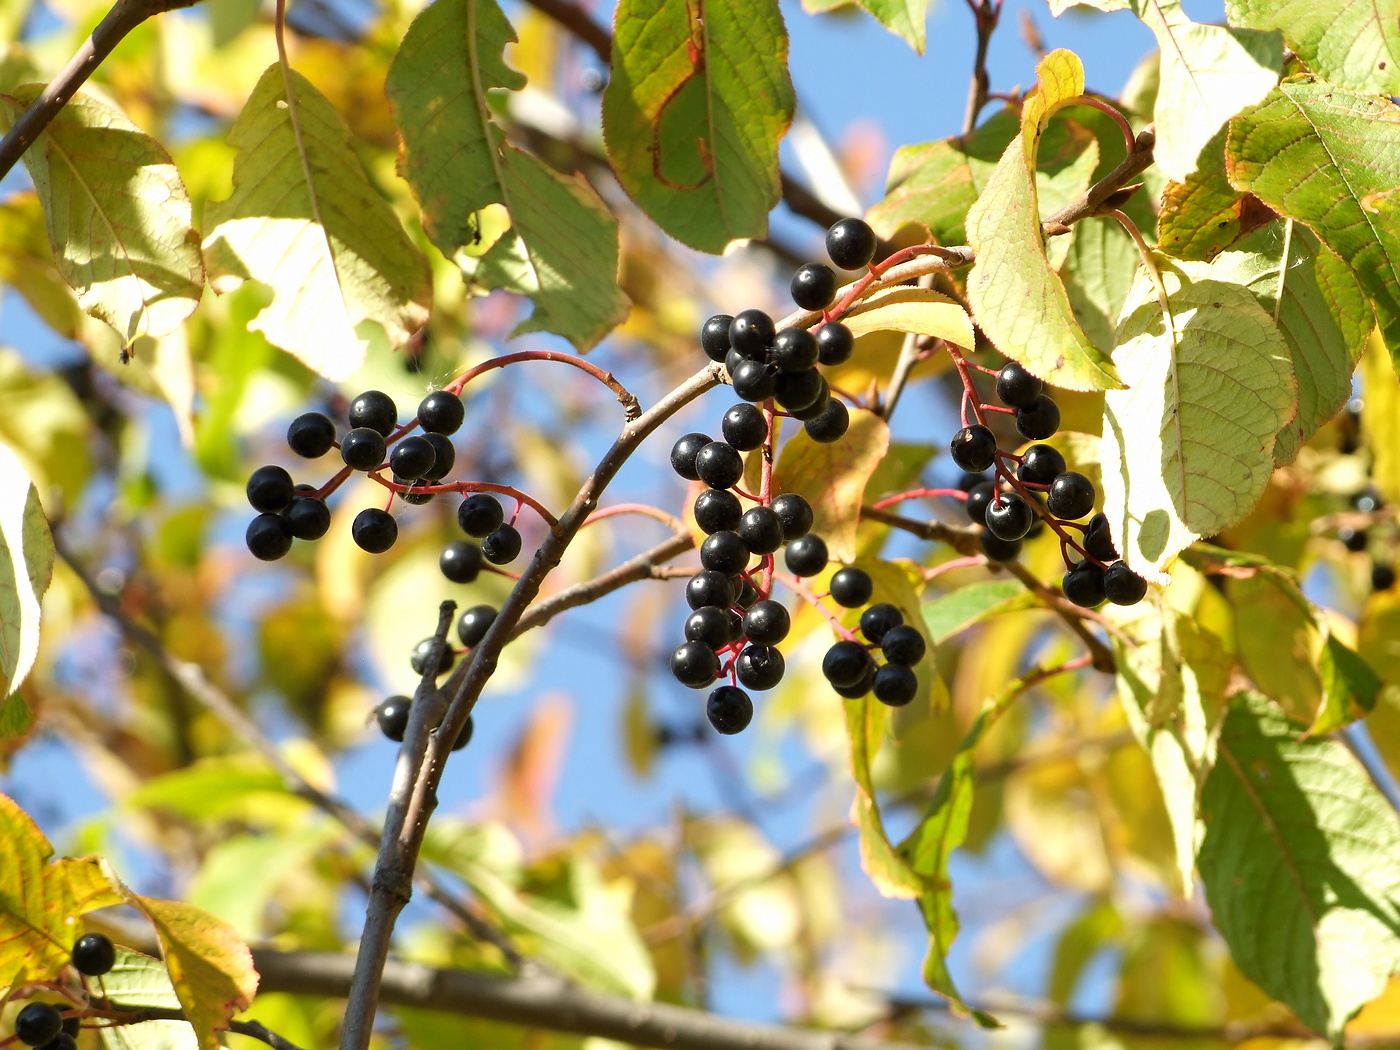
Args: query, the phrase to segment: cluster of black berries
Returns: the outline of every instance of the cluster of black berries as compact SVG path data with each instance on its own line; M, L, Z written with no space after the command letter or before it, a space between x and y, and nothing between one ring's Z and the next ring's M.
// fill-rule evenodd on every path
M80 1022L76 1014L65 1018L57 1006L46 1002L33 1002L24 1006L15 1017L14 1036L20 1043L43 1050L76 1050ZM71 953L71 964L82 975L99 978L112 970L116 960L115 947L109 938L99 933L87 933L77 941Z
M1097 513L1086 526L1075 524L1093 510L1097 494L1089 478L1067 469L1063 455L1051 445L1039 443L1029 446L1020 457L1014 474L1022 490L993 478L975 482L967 490L966 510L970 521L984 527L980 546L990 561L1008 561L1019 555L1023 539L1039 532L1046 516L1057 524L1084 530L1081 546L1088 556L1071 563L1066 555L1067 572L1062 583L1067 599L1089 609L1107 600L1120 605L1134 605L1146 595L1146 580L1130 571L1113 547L1106 516ZM1058 406L1044 391L1044 383L1013 360L997 373L997 398L1014 411L1016 430L1027 440L1042 442L1055 434L1061 421ZM952 460L965 471L979 474L996 466L1000 453L995 435L987 426L977 423L959 429L949 445Z
M1354 552L1372 551L1373 537L1372 530L1366 527L1341 526L1337 531L1337 538L1347 550ZM1370 581L1373 591L1387 591L1396 584L1396 573L1393 567L1377 553L1373 553ZM1350 498L1350 507L1359 513L1372 514L1384 508L1384 500L1374 488L1368 487ZM1383 536L1377 543L1384 547L1385 541Z
M905 623L901 610L889 603L876 603L862 613L858 629L868 642L864 644L852 638L836 642L826 653L822 665L823 674L839 696L852 699L861 697L873 692L877 700L891 706L905 706L916 696L917 678L913 669L926 655L926 644L918 629ZM843 604L857 605L865 603L843 601L840 592L849 585L837 578L850 570L841 570L832 580L832 596ZM878 647L885 662L879 666L872 655ZM865 601L869 601L870 591L868 585L864 592Z

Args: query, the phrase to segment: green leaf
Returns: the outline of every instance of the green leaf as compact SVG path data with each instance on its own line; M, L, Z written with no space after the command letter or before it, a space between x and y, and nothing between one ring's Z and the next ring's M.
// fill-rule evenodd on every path
M1161 51L1160 80L1155 109L1157 140L1154 156L1159 168L1174 181L1185 182L1195 169L1203 148L1232 116L1263 99L1277 83L1283 64L1282 41L1278 34L1194 23L1183 11L1179 0L1133 0L1134 10L1156 36Z
M858 0L859 4L889 30L904 39L920 56L925 52L927 11L930 0Z
M102 979L102 989L114 1004L124 1007L178 1009L182 1006L163 963L158 959L118 946L115 966ZM143 1022L134 1025L106 1026L97 1029L105 1050L199 1050L201 1044L190 1024L185 1021L162 1021Z
M1183 262L1173 265L1157 257L1172 309L1174 335L1166 329L1155 289L1148 277L1140 277L1126 305L1113 360L1130 389L1105 393L1102 452L1104 505L1118 549L1133 571L1157 581L1164 580L1163 568L1185 545L1244 519L1262 495L1273 467L1275 436L1296 412L1297 392L1288 346L1269 316L1246 289L1214 278L1210 264Z
M971 583L924 604L921 616L932 640L938 644L975 625L999 614L1034 607L1037 603L1035 597L1017 580L991 580Z
M316 855L330 844L344 837L338 825L324 820L315 826L297 825L280 834L236 834L215 843L206 853L188 890L188 902L227 923L242 939L251 940L264 936L264 916L277 891L290 876L310 869Z
M1060 275L1076 321L1095 347L1108 354L1114 346L1117 321L1133 283L1133 278L1140 256L1131 238L1119 224L1109 218L1077 223L1069 238L1069 249Z
M870 479L889 446L889 428L881 418L866 410L851 410L849 430L840 442L817 443L802 428L782 448L774 473L775 491L793 492L805 497L814 509L814 530L825 538L831 556L838 561L851 562L856 556L861 500Z
M49 863L55 850L31 818L10 798L0 794L0 868L6 875L0 882L0 973L5 981L21 973L20 982L55 980L68 962L72 946L82 932L78 917L92 910L122 903L100 860L96 858L64 858Z
M1035 180L1036 146L1053 109L1084 93L1083 66L1071 52L1060 50L1050 53L1037 68L1039 92L1026 101L1021 114L1021 133L1007 148L984 191L967 216L968 239L978 256L967 280L968 297L978 324L1002 353L1018 361L1047 382L1074 390L1102 390L1121 386L1112 363L1089 341L1074 319L1069 299L1046 254Z
M884 826L873 781L872 769L876 755L887 733L890 708L868 694L862 698L842 699L852 772L857 787L852 806L852 820L858 829L861 866L879 892L886 897L911 899L919 895L922 885L890 842Z
M690 5L663 0L620 0L615 9L611 76L603 98L604 143L620 183L641 208L669 235L698 250L719 254L731 240L766 236L769 213L781 197L777 147L792 118L795 102L787 67L788 40L777 0L705 5L702 19Z
M1400 819L1344 745L1328 739L1298 740L1299 729L1256 693L1234 697L1219 739L1217 761L1203 788L1201 812L1207 829L1197 860L1215 924L1241 971L1268 993L1291 1007L1306 1025L1336 1041L1348 1019L1384 989L1389 975L1400 967L1400 870L1389 860L1400 854Z
M1159 249L1176 258L1207 261L1255 229L1275 219L1277 215L1256 197L1236 191L1227 178L1224 151L1226 132L1223 127L1202 150L1195 170L1182 182L1170 182L1163 193L1159 221Z
M1351 0L1226 0L1226 13L1230 24L1250 29L1282 31L1284 41L1311 71L1336 86L1374 95L1400 95L1400 21L1394 2L1356 3Z
M844 317L843 321L856 337L875 331L890 330L940 338L967 350L973 349L974 337L971 321L963 307L951 298L932 290L916 287L894 286L871 295Z
M155 810L203 823L231 819L249 820L258 804L282 807L292 804L292 797L281 776L267 761L257 755L206 756L187 766L149 779L125 796L124 805L128 807Z
M205 250L212 288L224 294L253 279L269 287L273 299L248 326L328 379L344 379L360 368L373 330L363 328L365 321L377 325L395 348L402 345L426 324L432 299L428 264L411 242L393 210L368 177L352 144L352 133L328 101L302 75L274 64L264 72L227 137L235 149L232 196L207 205Z
M1322 736L1339 729L1373 710L1384 684L1364 658L1329 632L1319 657L1319 667L1323 688L1323 701L1308 732L1308 736Z
M37 194L20 191L0 204L0 280L14 288L43 320L60 335L70 339L76 338L81 312L74 294L58 269L48 237L43 209Z
M0 444L0 697L7 697L18 688L32 668L38 653L40 617L40 602L50 583L55 553L49 529L35 489L18 457L8 446Z
M496 88L520 89L526 78L504 65L503 48L517 37L494 0L449 0L426 6L410 26L389 69L386 90L404 144L400 167L422 206L424 230L443 254L460 262L471 278L484 287L502 287L530 296L535 312L514 332L549 331L566 337L582 350L590 348L627 315L628 301L617 285L618 257L617 222L582 175L563 176L510 144L489 113L488 92ZM484 255L473 247L482 243L494 204L509 211L510 233L492 240Z
M1227 163L1231 181L1238 189L1251 191L1281 215L1307 225L1337 256L1346 261L1374 304L1387 343L1393 355L1400 355L1400 230L1393 191L1400 183L1400 107L1386 99L1352 93L1307 76L1286 80L1263 104L1232 121L1227 146Z
M199 304L205 277L188 194L168 153L114 108L79 92L64 106L23 157L44 208L49 240L59 271L76 292L83 310L111 325L128 347L139 335L164 335L179 326ZM44 85L29 84L17 88L13 97L0 95L0 116L7 128L39 94Z

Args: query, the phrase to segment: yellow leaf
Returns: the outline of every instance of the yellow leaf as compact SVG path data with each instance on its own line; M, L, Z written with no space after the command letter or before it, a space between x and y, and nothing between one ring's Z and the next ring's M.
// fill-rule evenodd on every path
M784 446L775 471L775 491L799 493L808 500L814 511L814 531L825 537L832 559L848 562L855 558L861 499L870 478L889 448L889 430L884 421L868 411L852 410L847 435L839 442L826 444L813 441L803 429Z
M842 320L856 337L878 330L892 330L943 339L965 349L973 348L974 337L971 322L965 310L951 298L931 290L915 287L898 286L875 293Z

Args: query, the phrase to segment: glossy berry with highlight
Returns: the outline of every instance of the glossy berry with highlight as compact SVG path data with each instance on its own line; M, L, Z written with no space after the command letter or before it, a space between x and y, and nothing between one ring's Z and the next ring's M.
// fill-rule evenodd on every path
M716 314L707 319L702 326L700 336L701 348L710 359L722 363L731 348L729 332L733 317L726 314Z
M388 697L375 708L375 717L384 736L395 743L403 742L409 719L411 707L411 698L401 695Z
M855 567L846 567L839 570L832 576L829 587L831 596L837 603L847 608L857 608L868 603L873 594L873 581L867 572Z
M990 429L980 424L974 424L962 428L955 433L950 443L950 455L954 462L963 470L975 473L985 471L993 465L997 448L996 438Z
M696 574L688 581L686 589L686 602L694 610L709 606L716 606L727 609L734 603L736 591L729 578L729 574L715 570L706 569Z
M352 540L362 549L370 553L383 553L392 547L397 538L398 528L396 521L388 512L377 508L367 508L359 512L352 524Z
M1093 484L1084 475L1074 472L1066 472L1059 475L1051 485L1047 499L1047 508L1052 515L1063 520L1076 520L1092 512L1096 494Z
M742 650L735 664L735 672L741 684L749 688L762 691L774 688L781 682L785 672L785 661L780 651L774 646L758 644L750 644Z
M711 441L699 449L695 457L695 471L698 479L714 489L727 489L738 483L743 476L744 468L743 458L738 450L724 442Z
M389 457L390 467L394 474L404 478L413 479L423 478L434 466L437 456L437 450L424 436L414 435L402 439L394 447Z
M1018 432L1027 440L1042 441L1051 437L1058 431L1060 424L1060 412L1058 406L1051 398L1043 394L1036 397L1029 405L1016 409L1015 422Z
M812 577L823 571L829 560L828 549L824 540L816 533L809 533L785 545L784 559L787 569L798 577Z
M850 640L843 640L835 643L827 651L823 658L822 673L829 683L836 687L850 687L859 683L872 666L872 661L866 649L858 643Z
M1022 455L1023 459L1016 472L1017 478L1023 482L1034 484L1049 485L1067 469L1063 455L1054 446L1043 444L1035 444L1028 447Z
M820 443L832 443L844 436L849 426L849 413L844 403L836 397L829 400L827 408L821 415L804 423L805 430L812 439Z
M849 327L838 321L829 321L820 326L815 333L815 337L818 349L818 359L820 364L830 366L843 364L851 358L854 348L854 336Z
M776 332L772 318L761 310L755 309L746 309L735 315L729 327L730 347L750 359L761 359L773 342Z
M682 684L694 688L702 688L710 684L720 672L719 660L711 647L700 641L685 641L673 651L669 659L669 667L673 677Z
M701 564L706 569L730 575L742 572L748 564L750 551L738 533L726 530L711 534L703 541L700 551Z
M807 534L814 524L814 514L809 502L797 493L783 493L772 499L771 506L779 520L785 541L789 542Z
M715 730L723 735L734 735L746 728L752 720L753 712L752 702L749 696L743 689L730 685L724 685L711 692L706 702L706 716Z
M861 633L868 641L879 644L888 631L904 624L904 617L900 610L891 603L883 602L871 606L862 613L859 623Z
M705 606L691 612L684 623L683 633L687 641L704 643L712 650L719 650L731 642L731 624L729 610L715 606Z
M468 608L459 616L456 628L459 640L463 646L470 649L479 644L496 618L498 610L489 605L482 604Z
M1042 394L1044 385L1042 381L1033 375L1017 362L1010 361L999 371L996 382L996 392L999 399L1007 406L1013 408L1021 408L1029 406Z
M360 394L351 402L349 410L349 423L352 428L369 428L386 437L394 431L397 426L397 407L390 396L378 390L370 390Z
M315 412L308 412L296 417L289 426L287 434L288 447L299 457L311 459L318 458L326 454L335 442L335 425L326 415Z
M257 516L249 523L245 535L245 542L250 552L259 560L272 561L279 559L287 554L292 544L292 535L284 518L279 514L264 513Z
M804 371L790 372L780 372L775 383L774 396L779 406L789 412L800 412L813 406L825 395L829 398L829 389L824 378L813 368Z
M437 643L435 639L430 637L422 640L416 645L410 657L410 665L415 674L422 675L427 672L432 654ZM449 644L444 644L438 658L436 671L432 674L435 679L450 670L455 662L455 656Z
M386 447L383 436L375 429L367 427L359 427L347 432L341 443L341 454L343 462L354 470L367 471L376 469L383 463L386 451Z
M479 546L469 541L457 540L448 543L443 549L439 558L439 567L443 576L453 583L464 584L474 582L481 570L484 560Z
M775 366L763 361L745 360L738 363L731 375L732 384L736 395L750 402L758 402L766 400L774 395L781 374Z
M116 952L112 941L103 934L94 932L84 934L74 945L71 957L74 968L84 975L94 977L105 975L114 967L116 959Z
M1003 541L1014 541L1022 539L1030 529L1035 516L1030 506L1016 493L1000 493L987 506L985 518L988 531Z
M768 427L762 411L753 404L742 402L734 405L725 412L721 422L721 431L724 441L741 452L755 450L762 446L768 435Z
M769 507L758 506L750 509L742 515L737 532L750 552L757 555L769 554L779 549L784 541L783 529L777 513Z
M503 565L512 562L519 556L522 546L522 538L515 526L503 524L481 540L481 549L484 559L496 565Z
M1132 606L1142 601L1147 592L1147 581L1142 577L1132 572L1123 561L1115 561L1103 572L1103 590L1105 598L1114 604L1122 606Z
M708 535L721 531L737 531L743 514L742 506L737 496L727 490L706 488L696 498L692 506L697 526Z
M965 506L966 515L972 523L985 526L986 522L986 509L996 495L996 488L993 481L983 481L973 486L969 491Z
M30 1046L42 1046L57 1037L62 1032L62 1019L59 1011L54 1005L43 1002L31 1002L21 1009L15 1019L15 1034L19 1041Z
M329 509L323 500L313 497L296 497L281 513L281 517L289 534L297 539L308 540L315 540L324 536L329 529L331 518Z
M290 474L282 467L275 465L268 465L257 468L251 475L246 486L246 493L248 501L253 508L263 513L276 513L286 507L293 499L295 486Z
M457 515L459 527L469 536L480 539L489 535L504 523L504 510L499 500L487 493L472 493L465 498L458 508Z
M923 660L927 650L925 639L913 625L903 624L891 628L881 639L881 648L885 659L891 663L912 666Z
M838 284L836 274L830 267L820 263L806 263L798 268L790 283L790 294L795 304L801 309L813 311L822 310L830 304L835 295Z
M461 399L458 395L448 390L438 390L430 393L421 401L418 408L417 417L420 428L426 432L449 436L457 432L465 420L465 408Z
M902 707L911 702L917 694L918 689L917 676L911 668L902 664L891 662L879 668L874 677L872 684L872 690L877 700L891 707Z
M777 645L788 635L791 624L790 615L786 607L779 602L771 599L765 599L757 602L745 611L743 618L743 634L751 642L766 645Z
M670 462L673 470L684 479L693 481L700 479L695 466L698 452L713 440L709 436L698 432L684 434L675 442L670 453Z
M1105 571L1097 565L1085 559L1080 561L1063 577L1062 586L1065 597L1074 604L1086 608L1093 608L1105 601Z
M853 217L842 219L831 226L826 234L825 245L829 257L836 266L845 270L857 270L866 267L874 256L877 246L877 240L873 230L863 219Z
M817 340L806 328L792 327L778 332L768 358L770 362L786 373L813 369L819 360L820 352Z

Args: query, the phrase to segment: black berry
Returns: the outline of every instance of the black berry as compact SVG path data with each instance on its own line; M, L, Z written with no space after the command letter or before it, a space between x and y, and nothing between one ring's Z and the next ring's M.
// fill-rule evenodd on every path
M102 976L109 972L115 964L116 958L115 948L111 940L101 933L87 933L76 942L72 951L72 965L81 973L88 976Z
M425 479L435 481L447 476L451 471L455 463L455 448L450 439L443 435L435 433L429 433L422 436L434 447L434 461L432 466L420 476Z
M873 257L877 247L876 237L870 226L861 218L845 218L832 225L826 235L825 244L828 256L836 266L846 270L857 270L867 266Z
M374 470L383 463L386 450L384 438L377 430L367 427L359 427L349 431L341 442L341 455L345 464L356 470L367 471Z
M999 371L996 383L997 396L1007 406L1013 408L1021 408L1029 406L1043 391L1043 382L1024 369L1018 362L1010 361Z
M687 604L694 610L708 606L716 606L727 609L734 603L736 592L727 573L707 569L698 573L688 581L686 591Z
M731 685L724 685L711 692L706 702L706 716L717 732L726 735L737 734L750 724L753 714L753 706L750 698L744 690Z
M437 455L437 449L424 437L415 435L404 438L395 445L389 457L390 468L396 474L404 478L418 479L426 476L427 472L433 469Z
M289 473L282 467L275 465L267 465L254 470L247 483L246 492L249 503L256 510L267 513L275 513L280 511L290 503L294 495L294 483Z
M790 283L790 293L795 304L802 309L812 311L823 310L834 298L838 284L836 275L831 268L821 263L807 263L798 268Z
M843 364L852 356L854 348L854 336L850 329L839 321L831 321L824 324L817 329L815 336L818 348L818 359L820 364L830 366Z
M460 397L448 390L439 390L429 393L420 403L417 414L418 423L423 431L443 435L453 435L462 425L465 415L465 409Z
M397 409L393 400L386 394L377 390L371 390L360 394L351 403L349 410L349 423L352 428L369 428L386 437L397 427Z
M388 698L375 707L375 716L383 735L392 741L399 743L403 742L410 714L411 700L408 696L399 695Z
M1116 561L1103 572L1103 595L1115 605L1130 606L1136 604L1145 597L1147 590L1147 581L1142 577L1132 572L1123 561Z
M728 409L722 418L721 431L725 442L740 451L750 451L761 447L768 435L768 427L762 411L754 405L741 402Z
M1055 447L1044 444L1033 444L1023 454L1023 460L1017 471L1017 478L1021 481L1034 484L1049 485L1061 474L1066 471L1066 464L1063 456Z
M421 490L428 484L421 479L404 478L394 473L393 478L395 484L407 487L407 491L398 492L396 497L407 503L414 505L422 505L432 501L434 493Z
M58 1009L51 1004L42 1002L32 1002L21 1008L15 1020L15 1036L22 1042L30 1046L42 1046L58 1036L62 1029L62 1018Z
M673 446L670 455L671 466L678 475L688 480L698 480L699 476L696 470L696 457L699 450L712 441L708 435L697 433L688 433L679 438Z
M280 514L290 535L298 539L307 540L315 540L321 538L328 531L331 520L330 511L323 500L313 497L297 497Z
M744 470L743 458L738 450L724 442L711 441L699 449L695 457L695 470L698 478L711 488L724 489L732 487L742 478Z
M798 577L810 577L821 573L828 563L828 549L823 539L815 534L809 533L787 544L784 553L785 564L788 570Z
M849 426L849 413L844 403L839 398L831 398L825 411L819 416L804 423L805 430L812 439L820 443L832 443L844 436Z
M435 639L430 637L422 640L415 647L410 657L410 666L416 674L423 675L428 669L434 648L437 644ZM434 679L450 670L455 661L455 657L450 646L444 644L438 658L437 667L433 675Z
M1105 600L1105 571L1097 565L1085 559L1080 561L1063 577L1062 588L1066 598L1074 604L1086 608L1093 608Z
M758 592L749 579L745 577L739 577L735 586L736 592L735 605L742 609L746 610L755 604L759 599Z
M824 377L818 376L818 382L819 392L816 400L810 405L801 409L788 409L788 415L800 422L805 422L819 418L825 413L831 400L830 389L829 385Z
M741 572L746 568L751 553L738 532L724 530L709 535L701 545L700 558L703 568L730 575Z
M886 660L893 664L911 666L920 662L926 654L926 644L922 636L913 625L903 624L890 628L881 639L882 652Z
M769 645L749 644L740 654L735 664L735 671L740 682L749 688L761 691L771 689L778 685L782 679L785 671L785 661L779 649Z
M477 544L467 541L460 540L450 542L443 548L439 560L439 568L444 577L453 583L464 584L473 582L477 577L482 567L483 559L481 548Z
M710 684L720 672L719 661L712 647L700 641L685 641L672 652L669 661L670 671L677 681L692 688L701 688Z
M471 741L474 731L473 716L469 715L451 748L453 752L459 751L466 747Z
M78 1050L78 1045L75 1036L65 1030L44 1045L40 1050ZM67 1025L69 1019L65 1019L64 1024Z
M370 553L383 553L391 547L397 539L398 529L395 519L386 511L376 508L367 508L358 513L352 524L352 537L357 546Z
M812 508L806 499L795 493L785 493L773 498L771 505L780 522L783 532L784 540L789 542L808 533L813 525L814 519Z
M1354 495L1350 500L1353 509L1365 513L1373 513L1384 506L1384 499L1376 489L1369 487Z
M832 577L830 583L830 594L837 603L848 608L856 608L866 604L873 594L873 581L866 571L853 567L846 567L837 571Z
M859 623L861 633L872 643L880 643L887 632L896 627L903 625L904 619L899 609L891 603L883 602L871 606L862 613Z
M814 368L801 371L791 372L780 372L775 383L774 396L780 406L790 412L802 411L814 405L828 389L822 376Z
M700 338L702 349L711 360L723 362L731 348L729 330L734 317L725 314L719 314L708 318L702 326Z
M733 389L737 395L747 401L754 402L764 401L774 395L780 374L776 367L763 361L745 359L740 362L731 374Z
M457 633L462 646L471 649L481 642L497 615L497 611L494 607L482 604L468 608L460 616L457 623Z
M784 532L777 513L772 508L760 506L752 508L742 515L737 531L750 553L761 555L772 553L782 546L784 539Z
M499 501L493 496L487 493L474 493L467 496L459 506L457 514L459 526L468 536L479 539L488 536L504 523L504 511Z
M1343 526L1338 529L1337 536L1347 550L1357 552L1366 550L1369 543L1369 535L1368 530L1364 528L1358 529L1347 526Z
M859 683L873 666L871 658L865 648L855 641L843 640L834 643L824 656L822 666L823 675L833 687L850 687Z
M983 531L979 537L979 544L985 556L992 562L1005 562L1013 560L1020 554L1022 547L1022 540L1018 539L1009 541L999 538L988 529Z
M289 426L287 434L287 441L291 450L300 457L311 459L325 455L335 443L335 425L327 416L320 413L309 412L296 417Z
M1042 441L1054 435L1060 424L1060 414L1057 404L1050 398L1043 394L1036 397L1029 405L1017 409L1015 416L1016 427L1019 433L1028 440Z
M757 309L747 309L734 316L729 328L729 333L731 348L752 359L762 358L773 342L776 333L773 321L766 313Z
M1086 552L1094 558L1106 564L1115 560L1120 556L1111 539L1108 518L1102 513L1097 513L1090 519L1082 542Z
M278 514L264 513L254 518L247 527L245 541L250 552L257 558L264 561L272 561L282 558L291 548L292 536L282 516Z
M497 565L507 564L515 560L521 552L522 539L519 533L512 525L503 524L481 540L481 551L486 560Z
M891 662L878 669L872 683L872 691L877 699L888 706L901 707L912 701L917 693L918 685L915 672L905 665Z
M1022 539L1029 530L1035 516L1030 506L1016 493L1000 493L988 505L986 511L986 528L998 538L1005 541L1014 541Z
M742 507L738 498L729 491L720 489L705 489L697 496L693 506L696 522L700 529L707 534L723 531L737 531L742 517Z
M730 613L728 609L715 606L705 606L691 612L684 623L684 636L687 641L704 643L712 650L718 650L729 644L732 639Z
M1388 590L1396 583L1396 573L1389 565L1377 562L1373 566L1371 574L1371 584L1373 591L1383 591Z
M791 623L789 611L780 602L770 599L757 601L743 615L743 632L750 642L766 645L776 645L786 637L790 629Z
M1074 472L1066 472L1059 475L1051 485L1047 500L1047 507L1051 514L1063 520L1077 520L1092 511L1096 495L1093 484L1084 475Z
M745 360L751 360L732 348L726 355L724 362L725 368L732 382L733 377Z
M771 363L787 373L812 369L819 361L819 347L816 339L806 328L794 327L777 332L772 349L768 356Z
M954 435L950 444L950 453L953 460L961 469L971 472L985 471L993 465L997 448L997 441L991 430L980 424L973 424L962 428Z
M866 696L871 692L877 672L875 663L867 658L867 663L861 678L851 685L843 686L833 684L832 688L839 696L849 699L856 699Z
M995 484L991 481L983 481L974 486L969 490L965 508L968 518L972 523L985 526L986 522L986 509L996 495Z

